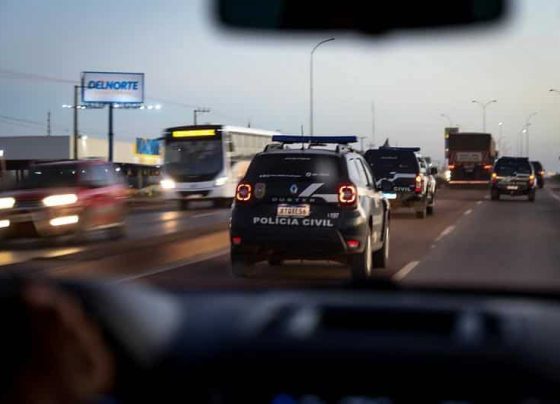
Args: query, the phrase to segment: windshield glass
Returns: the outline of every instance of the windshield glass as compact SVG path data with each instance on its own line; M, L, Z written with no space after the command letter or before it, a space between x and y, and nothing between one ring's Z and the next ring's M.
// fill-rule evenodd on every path
M249 168L247 175L247 179L251 181L271 180L282 181L303 181L329 183L336 181L340 178L339 167L339 158L328 156L281 155L260 155L255 158Z
M219 140L193 140L189 141L174 141L167 144L165 148L165 164L164 162L165 171L172 176L201 176L216 175L223 169L223 157L222 142Z
M529 175L532 171L530 163L528 161L510 160L501 160L497 163L495 171L498 175L503 176L511 176L519 174L524 174Z
M63 166L44 166L42 167L38 166L30 170L28 176L21 182L21 188L27 189L40 188L71 187L78 185L78 170L76 166L65 165Z
M366 153L366 159L370 165L376 178L386 178L395 173L419 173L419 168L418 161L413 152L398 152L379 150L371 150Z

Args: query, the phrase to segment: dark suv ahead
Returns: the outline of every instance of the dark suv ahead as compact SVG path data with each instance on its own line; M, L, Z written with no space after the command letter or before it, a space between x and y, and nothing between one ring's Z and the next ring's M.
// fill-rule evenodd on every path
M425 218L427 214L433 214L435 201L435 183L433 175L437 174L437 169L428 165L419 153L419 148L381 147L377 149L370 149L364 154L379 184L383 181L391 183L395 197L391 202L392 207L410 207L414 209L418 218Z
M536 182L534 169L528 158L518 157L501 157L496 162L493 169L491 180L491 200L499 200L501 195L518 196L527 196L529 201L534 202L536 191Z
M530 162L532 163L534 169L537 182L538 188L543 188L544 186L544 169L542 165L539 161L534 161Z
M363 279L371 276L373 267L383 267L387 264L389 249L389 204L377 188L367 163L361 155L345 145L355 141L355 137L326 137L274 136L272 140L279 143L270 145L253 159L244 178L237 187L231 222L231 261L233 275L237 277L250 275L256 262L266 260L272 265L280 265L285 259L304 259L333 260L349 264L353 279Z

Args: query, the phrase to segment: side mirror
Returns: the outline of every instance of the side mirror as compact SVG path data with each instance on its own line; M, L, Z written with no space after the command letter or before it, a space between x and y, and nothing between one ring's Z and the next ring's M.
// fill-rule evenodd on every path
M431 167L430 170L430 174L435 176L436 175L438 174L438 170L437 167Z

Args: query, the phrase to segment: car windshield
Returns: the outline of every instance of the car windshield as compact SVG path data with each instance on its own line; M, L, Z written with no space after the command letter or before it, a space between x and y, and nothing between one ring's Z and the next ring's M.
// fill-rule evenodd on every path
M74 277L147 284L171 290L239 289L243 293L254 289L367 286L394 284L398 287L551 289L560 295L560 171L560 90L558 41L560 30L559 2L539 0L515 0L501 21L465 27L452 25L419 30L411 19L385 32L383 28L401 13L364 15L363 22L373 26L355 32L330 30L264 33L258 30L227 28L221 19L219 0L97 1L0 0L0 271L50 277ZM87 185L42 203L45 190L76 185L76 165L85 165L101 160L100 166L87 173ZM225 1L256 28L266 1ZM340 2L340 23L346 23L345 10L360 2ZM322 28L311 12L296 19ZM531 160L547 168L544 178L532 169ZM464 2L483 9L482 1ZM331 10L328 2L317 10Z
M498 175L503 176L511 176L519 174L525 174L527 175L532 173L531 165L528 161L524 160L499 160L496 166L495 171Z
M21 188L27 189L42 188L71 187L78 185L78 168L74 165L62 165L60 166L37 166L30 169L28 175L21 183Z
M377 178L386 178L391 176L396 173L419 173L419 162L413 152L386 151L381 149L379 150L369 150L366 154L366 159L372 168L374 173Z
M260 155L255 158L249 168L246 176L248 180L253 181L273 180L274 181L302 181L330 183L338 181L340 177L339 158L331 156L312 156L300 154L286 155L269 155Z

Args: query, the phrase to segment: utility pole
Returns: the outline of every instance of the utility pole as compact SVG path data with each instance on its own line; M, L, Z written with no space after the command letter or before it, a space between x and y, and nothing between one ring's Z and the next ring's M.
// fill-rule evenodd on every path
M47 136L51 136L51 111L48 111L47 116Z
M78 131L78 91L80 87L79 85L74 85L74 89L73 110L73 151L74 159L78 160L78 136L79 138Z
M193 110L193 124L196 125L197 125L197 114L200 113L207 113L211 112L210 108L197 108Z

